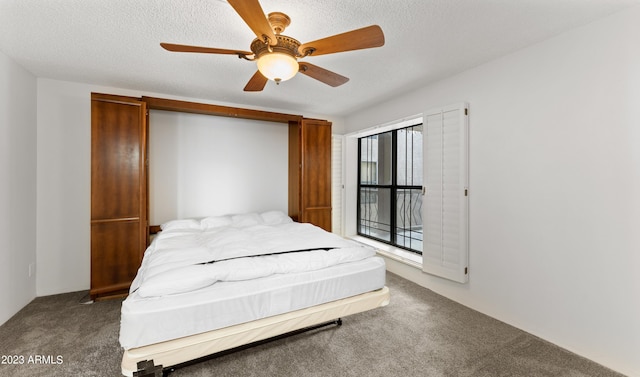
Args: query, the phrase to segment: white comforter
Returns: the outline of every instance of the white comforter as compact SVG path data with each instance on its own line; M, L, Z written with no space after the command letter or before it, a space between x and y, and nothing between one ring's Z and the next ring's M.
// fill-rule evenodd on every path
M361 260L375 255L375 251L309 224L294 223L286 216L275 221L273 216L252 214L243 216L210 218L195 222L184 221L177 227L167 226L154 240L147 250L140 269L131 287L131 292L136 291L141 297L152 297L183 293L199 289L221 281L233 281L253 279L281 273L291 273L317 270L338 264Z

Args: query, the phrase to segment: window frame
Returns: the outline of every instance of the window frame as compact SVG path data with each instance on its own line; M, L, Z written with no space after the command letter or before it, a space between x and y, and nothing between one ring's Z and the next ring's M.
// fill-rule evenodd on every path
M366 135L361 136L357 138L357 158L358 162L357 167L357 207L356 214L357 222L356 231L358 235L367 238L393 246L419 255L423 255L423 250L416 249L397 243L398 220L397 222L397 199L398 191L403 190L418 190L422 193L424 183L417 185L398 185L398 135L399 131L409 129L420 126L424 127L421 119L417 119L409 125L404 124L396 128ZM391 184L378 184L362 183L362 141L363 139L381 135L391 133ZM389 214L390 212L389 227L389 240L382 239L362 232L362 208L361 204L362 196L362 188L381 189L389 190L390 203Z

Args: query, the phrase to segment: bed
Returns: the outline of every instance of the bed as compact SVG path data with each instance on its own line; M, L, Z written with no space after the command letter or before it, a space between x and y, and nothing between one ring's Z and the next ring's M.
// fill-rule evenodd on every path
M389 301L389 291L385 284L385 263L373 249L330 233L310 224L297 223L280 211L176 220L165 223L146 251L140 268L121 309L120 343L123 349L122 374L131 377L138 369L138 363L149 360L165 368L288 333L338 320L342 317L387 305Z

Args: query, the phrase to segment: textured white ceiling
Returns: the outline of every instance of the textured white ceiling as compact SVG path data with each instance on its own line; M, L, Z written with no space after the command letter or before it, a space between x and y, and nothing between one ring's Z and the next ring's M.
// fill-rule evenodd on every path
M628 7L639 4L640 0L297 0L260 0L265 13L280 11L289 15L293 21L284 33L297 39L303 43L373 24L379 24L385 33L386 45L380 48L305 58L309 62L351 78L347 84L333 88L301 74L278 86L270 81L263 92L243 93L243 87L256 70L255 63L239 59L233 55L174 53L163 50L158 43L165 42L231 49L248 50L254 35L229 4L222 0L0 0L0 50L38 77L58 79L239 104L250 107L289 110L297 113L341 116L398 94L457 73Z

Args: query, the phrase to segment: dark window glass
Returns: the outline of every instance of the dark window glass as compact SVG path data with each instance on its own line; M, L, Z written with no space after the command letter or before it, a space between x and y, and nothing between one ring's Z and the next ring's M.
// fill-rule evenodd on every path
M422 152L422 124L365 137L359 139L358 225L358 234L394 245L421 254L422 250L422 187L423 183Z

